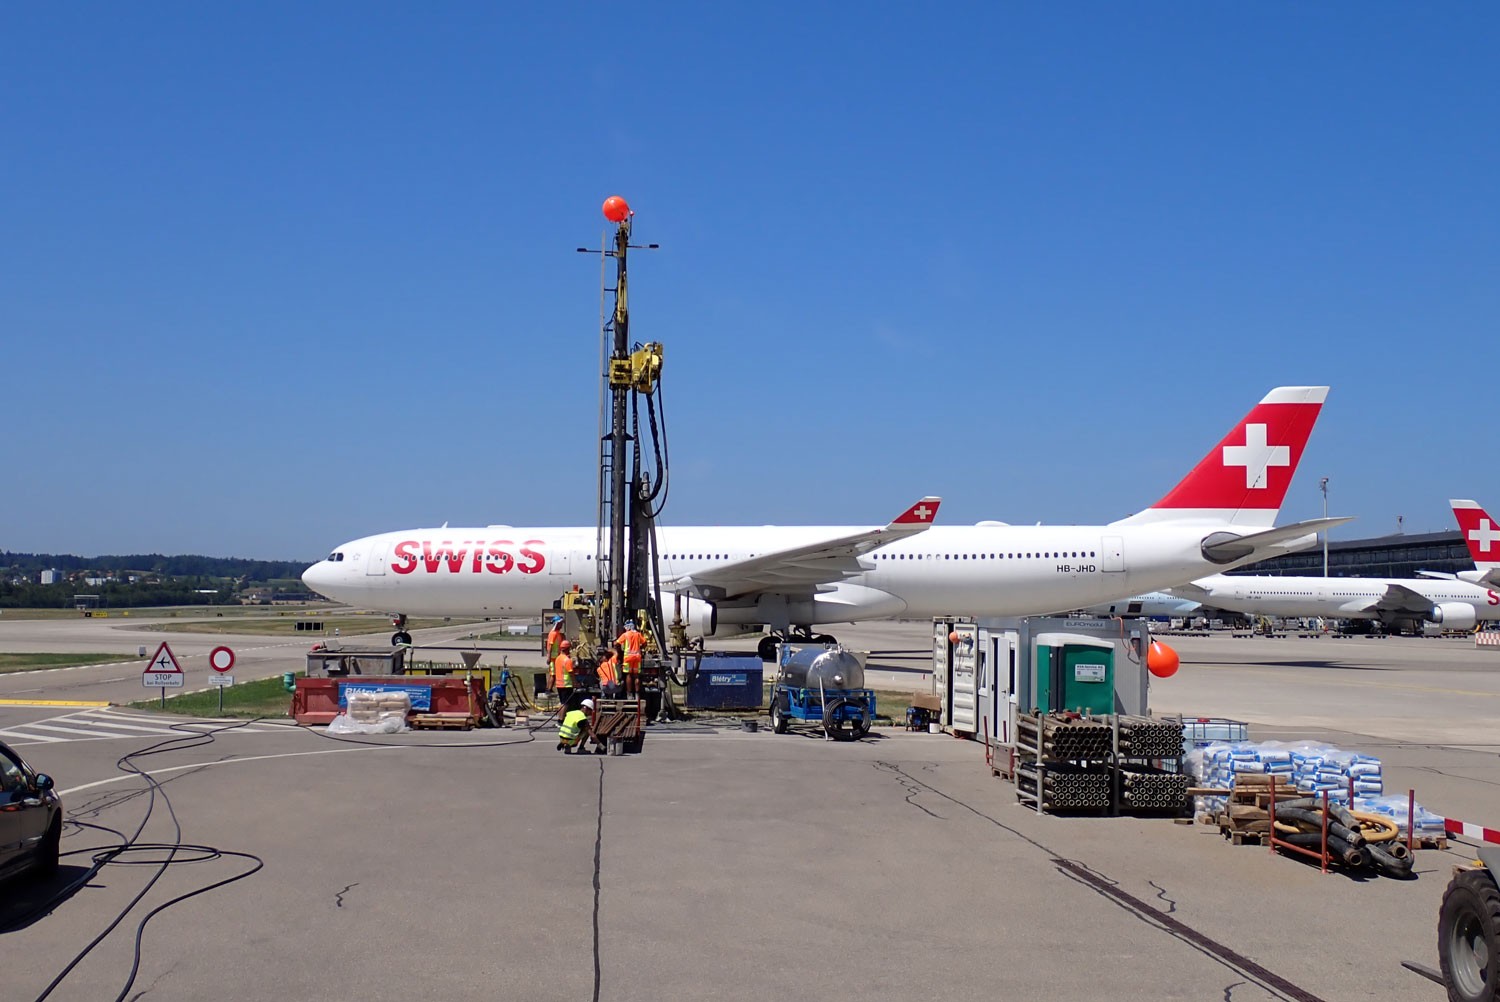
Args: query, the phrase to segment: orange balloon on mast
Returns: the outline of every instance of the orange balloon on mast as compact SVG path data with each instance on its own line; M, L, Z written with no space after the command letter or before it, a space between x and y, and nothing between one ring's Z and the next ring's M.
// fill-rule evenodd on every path
M619 196L609 196L603 203L602 210L606 219L615 223L621 223L631 215L631 211L626 200Z
M1147 654L1147 666L1150 673L1159 678L1169 678L1177 672L1180 664L1178 655L1173 648L1156 640L1152 640Z

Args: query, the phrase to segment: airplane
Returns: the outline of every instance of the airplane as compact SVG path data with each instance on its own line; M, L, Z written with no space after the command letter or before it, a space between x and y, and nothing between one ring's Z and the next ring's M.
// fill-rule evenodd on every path
M1079 612L1101 617L1130 616L1181 618L1198 615L1202 609L1201 603L1163 591L1154 591L1082 608Z
M1021 615L1087 606L1173 584L1315 544L1317 533L1352 519L1327 517L1274 528L1274 522L1326 396L1328 387L1278 387L1264 396L1176 486L1155 504L1120 521L1094 526L1015 526L992 522L971 526L931 526L941 500L924 497L885 527L659 527L657 532L663 616L680 616L692 638L772 631L760 644L764 655L779 637L833 641L826 633L813 637L813 627L875 619ZM396 613L393 643L409 643L406 615L475 616L534 615L572 588L595 588L598 529L496 527L413 529L367 536L342 544L302 575L307 588L338 602Z
M1212 607L1252 616L1341 618L1377 620L1388 626L1419 620L1449 629L1466 630L1483 621L1500 620L1500 591L1457 579L1272 576L1217 574L1167 589L1170 593Z

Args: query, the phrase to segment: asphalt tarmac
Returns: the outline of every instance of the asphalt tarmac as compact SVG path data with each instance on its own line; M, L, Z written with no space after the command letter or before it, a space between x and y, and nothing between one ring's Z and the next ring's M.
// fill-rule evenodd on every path
M184 725L179 717L116 708L1 705L0 731L34 736L12 743L59 783L70 817L62 875L0 891L0 940L8 957L0 997L32 1000L140 894L140 900L48 997L54 999L444 998L752 999L791 993L812 998L1277 999L1444 998L1442 989L1400 967L1402 959L1435 966L1437 903L1462 846L1417 852L1418 880L1355 879L1223 840L1215 829L1158 819L1043 817L1016 806L1013 787L988 775L979 745L949 737L882 728L858 744L742 730L729 720L652 727L640 756L561 755L553 726L341 740L285 724ZM1253 737L1314 737L1382 756L1388 789L1416 788L1419 801L1440 814L1500 824L1500 655L1457 640L1240 640L1217 636L1176 640L1184 667L1152 688L1153 709L1250 720ZM0 699L139 699L139 663L0 676ZM0 650L133 650L164 635L83 620L75 623L0 622ZM892 678L922 688L931 627L917 622L850 628L840 635ZM171 633L194 687L209 648L228 641L243 658L235 673L275 674L300 666L308 642ZM240 855L155 851L124 855L39 917L32 908L86 875L94 852L140 829L142 842L197 844L264 861L252 875L168 905L143 927L139 970L127 992L138 925L166 901L253 870L256 860ZM419 644L464 636L466 626L418 635Z

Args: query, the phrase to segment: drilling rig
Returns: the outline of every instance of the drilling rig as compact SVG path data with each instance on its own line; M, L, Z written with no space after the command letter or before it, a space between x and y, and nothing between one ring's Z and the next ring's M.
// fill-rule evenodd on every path
M612 195L603 205L604 216L613 226L613 236L607 230L599 252L578 248L580 252L601 254L601 368L598 532L596 552L597 586L595 593L574 592L563 597L562 608L568 615L568 632L577 636L582 658L601 659L631 620L646 637L640 670L643 695L660 692L659 716L671 712L667 683L673 676L669 654L683 642L679 623L669 635L664 618L655 528L668 494L669 471L661 386L663 351L660 343L631 341L628 284L629 251L658 248L657 244L631 244L634 214L622 197Z

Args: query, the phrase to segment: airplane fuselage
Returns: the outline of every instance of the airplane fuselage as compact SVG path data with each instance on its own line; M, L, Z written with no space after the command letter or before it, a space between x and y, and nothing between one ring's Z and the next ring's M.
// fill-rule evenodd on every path
M1200 600L1206 605L1250 615L1377 619L1388 621L1405 618L1427 618L1423 610L1415 608L1378 608L1393 586L1418 595L1433 607L1472 605L1476 621L1500 620L1500 591L1481 587L1456 579L1386 579L1217 575L1209 579L1198 580L1193 583L1209 593Z
M721 624L795 623L809 625L884 618L947 615L1018 615L1085 606L1182 582L1223 568L1204 558L1199 545L1210 530L1191 525L934 527L859 557L856 572L798 599L763 593L749 597L707 595ZM537 613L576 585L591 591L596 585L596 531L592 528L515 528L499 527L404 531L353 540L310 569L304 579L318 592L347 604L415 615L484 616ZM666 582L753 557L862 530L858 527L762 527L661 527L657 532L661 579Z

